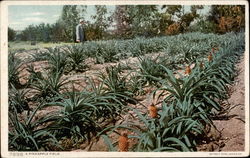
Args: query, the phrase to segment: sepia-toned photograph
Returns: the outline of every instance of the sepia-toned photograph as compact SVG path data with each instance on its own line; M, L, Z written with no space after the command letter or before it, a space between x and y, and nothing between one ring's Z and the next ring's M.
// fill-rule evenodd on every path
M228 156L226 157L249 156L249 43L248 39L249 29L248 5L247 1L235 1L230 3L223 1L189 1L184 2L166 1L59 1L1 1L1 137L1 157L113 157L148 156L146 157L190 156L195 157L199 154L209 157Z

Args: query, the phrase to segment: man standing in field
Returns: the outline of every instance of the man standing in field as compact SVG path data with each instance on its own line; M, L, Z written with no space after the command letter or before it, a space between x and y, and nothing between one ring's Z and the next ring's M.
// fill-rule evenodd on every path
M83 27L84 21L85 20L81 19L80 18L79 23L76 27L76 42L81 43L79 42L84 42L84 31Z

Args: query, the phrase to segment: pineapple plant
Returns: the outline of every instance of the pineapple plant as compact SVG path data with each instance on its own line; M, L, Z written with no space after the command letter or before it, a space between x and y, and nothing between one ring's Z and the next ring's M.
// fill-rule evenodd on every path
M10 52L8 58L8 81L10 89L12 86L10 85L12 85L16 88L22 88L23 86L20 81L20 76L21 78L20 74L23 69L24 71L24 67L22 67L22 63L21 59L20 59L15 56L15 52Z

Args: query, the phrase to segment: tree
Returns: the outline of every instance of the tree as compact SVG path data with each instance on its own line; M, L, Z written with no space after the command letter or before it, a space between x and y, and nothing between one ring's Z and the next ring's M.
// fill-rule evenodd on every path
M51 38L52 42L54 42L65 41L64 37L66 37L66 35L64 33L64 28L62 24L58 21L56 23L51 25Z
M15 40L16 35L16 31L9 27L8 28L8 41L12 41Z
M165 31L167 35L172 35L185 32L189 30L188 29L190 25L193 21L199 17L199 15L196 10L203 9L203 6L201 5L191 5L191 7L190 12L185 11L185 7L181 5L163 5L162 8L163 9L167 8L166 9L165 14L170 15L168 24Z
M192 5L191 8L191 12L187 12L185 13L180 17L181 21L181 25L183 28L183 32L187 31L187 30L189 27L191 23L192 22L196 19L200 17L200 16L197 12L197 10L203 9L203 6L201 5Z
M174 23L174 20L173 20L171 15L167 13L160 13L158 14L159 20L159 29L161 34L165 34L165 31L167 27Z
M113 17L114 21L116 22L115 27L116 25L116 32L115 32L119 37L128 38L130 37L132 33L131 34L131 30L130 23L131 25L131 20L128 13L128 9L129 9L127 5L117 5L114 12Z
M51 26L48 24L42 23L36 26L35 27L35 28L37 32L36 36L38 37L36 37L37 41L40 41L47 42L51 41Z
M63 31L65 41L75 41L75 28L78 23L79 23L79 19L84 17L79 16L82 14L82 16L84 11L85 13L85 10L86 6L79 6L83 10L78 9L78 6L76 5L64 5L63 7L61 16L59 21L58 21L63 27L64 28Z
M133 35L140 35L147 36L156 35L159 30L159 25L157 24L159 21L157 5L131 5L131 6L127 6L129 7L128 12L131 22L131 27Z
M107 10L106 6L102 5L95 5L96 13L96 14L92 16L92 18L94 21L93 25L92 23L90 28L89 26L88 33L89 37L90 35L92 36L88 38L95 39L104 39L105 33L110 25L111 25L112 21L112 20L111 16L107 17Z
M182 6L180 5L164 5L163 4L162 9L166 8L166 11L165 12L173 16L175 16L179 18L182 16L182 11L181 13L182 9Z
M35 41L39 39L38 36L38 32L39 32L35 26L34 25L30 25L24 29L21 33L20 36L21 40L26 41Z
M160 26L159 27L160 18L158 13L159 13L156 5L117 5L114 13L114 17L116 24L117 34L121 36L129 38L133 38L135 36L146 36L155 35L159 32Z
M217 25L217 29L216 32L219 33L224 33L232 31L236 31L235 32L239 31L243 28L245 27L245 6L243 5L212 5L210 9L208 18L206 19L216 24Z
M205 33L215 33L217 28L217 26L214 22L210 21L207 20L206 16L199 16L198 21L197 19L196 23L193 24L189 30L190 31L200 32Z
M41 23L41 24L34 26L35 25L30 25L27 27L18 35L21 40L26 41L30 40L31 41L40 41L47 42L54 41L52 42L65 41L74 41L75 39L75 28L79 21L79 19L83 17L86 7L86 6L66 5L63 8L60 18L56 21L56 23L50 25L50 24Z

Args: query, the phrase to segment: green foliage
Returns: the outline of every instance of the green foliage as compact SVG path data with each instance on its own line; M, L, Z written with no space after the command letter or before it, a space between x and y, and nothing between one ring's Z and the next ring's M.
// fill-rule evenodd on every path
M148 39L146 38L136 38L132 40L119 40L99 41L87 42L83 45L79 46L84 48L83 52L88 57L92 57L96 59L96 63L113 62L130 57L136 57L151 53L163 52L167 55L173 56L172 62L176 63L183 64L183 62L188 63L193 62L199 55L204 56L211 48L212 41L218 45L223 43L222 40L224 37L228 37L230 35L221 36L221 38L216 38L218 37L212 34L205 35L207 34L201 34L197 32L193 33L190 33L182 35L178 35L169 37L157 37ZM176 40L180 43L176 46ZM170 66L172 64L167 64Z
M106 87L102 88L108 93L110 93L114 95L120 101L125 105L128 102L133 102L133 98L132 100L133 94L130 88L131 87L129 82L127 81L127 77L129 74L122 76L122 71L120 65L116 66L118 67L109 67L105 68L105 72L99 74L99 77L102 83Z
M230 41L224 43L220 51L213 55L213 60L205 63L204 69L197 66L199 62L197 61L195 68L193 68L191 74L186 76L175 77L171 70L161 65L166 74L162 80L160 76L158 79L162 86L158 90L164 91L168 93L161 105L161 109L159 109L157 118L151 118L135 109L132 110L137 114L138 118L143 125L135 124L133 120L125 125L110 126L99 133L112 151L116 150L117 142L111 142L107 136L109 132L115 132L117 128L130 131L135 135L129 135L128 138L137 138L138 141L134 147L129 150L132 151L195 151L197 143L195 138L204 136L204 128L206 124L212 124L211 118L212 109L220 110L222 107L217 102L218 100L227 98L226 88L228 84L230 84L233 79L235 70L235 64L244 50L243 47L244 43L242 40L245 38L239 39L242 34L237 37L232 35Z
M162 9L165 9L166 7L165 13L162 14L166 16L167 16L169 20L168 21L168 25L166 25L164 26L166 27L161 30L166 33L168 35L174 35L188 31L188 29L190 25L194 20L200 16L197 12L198 9L203 9L203 6L201 5L192 5L191 7L191 11L189 12L186 11L184 6L178 5L163 5ZM175 19L176 19L177 16L177 20L172 20Z
M240 41L238 41L238 45L232 45L231 48L226 51L222 49L221 52L216 53L213 57L213 62L205 62L205 68L201 69L198 65L198 60L195 65L197 65L192 70L191 74L185 77L181 76L180 78L176 78L170 70L163 66L164 70L167 73L166 78L161 81L162 85L160 89L171 93L164 99L168 103L174 102L179 100L182 102L188 98L191 98L191 101L195 102L199 102L202 106L203 110L209 112L213 107L217 110L221 109L220 105L217 102L218 98L220 100L227 98L226 88L228 84L230 84L233 79L234 69L234 65L237 58L235 58L236 53L233 51L239 49L236 47L241 47Z
M115 150L116 143L112 143L106 135L105 133L108 131L112 132L116 130L117 128L131 131L136 135L129 135L128 138L136 138L139 142L130 150L132 151L143 152L147 151L147 152L151 151L155 152L164 151L192 151L195 146L195 141L192 140L197 135L202 133L203 126L201 122L197 121L196 118L197 114L189 115L178 115L177 112L186 112L183 110L188 110L192 113L192 109L188 108L190 102L183 102L185 103L180 103L176 105L171 104L169 106L164 103L162 105L162 110L158 114L158 118L154 119L150 118L146 115L139 112L138 110L134 109L133 110L137 115L141 123L140 125L133 123L133 121L129 122L128 125L121 125L108 127L98 134L106 137L105 142L110 145L110 149ZM179 109L183 107L186 109ZM191 135L193 138L190 138Z
M43 103L40 103L34 110L26 119L21 121L18 117L16 109L15 108L13 112L9 112L9 115L10 125L12 128L9 132L9 150L28 151L49 150L51 150L49 146L55 146L60 147L58 142L54 135L53 135L47 127L41 126L44 124L53 120L53 116L48 116L34 120L37 115L38 110L40 110L45 107Z
M14 87L19 88L23 87L23 86L20 82L19 78L21 77L20 74L20 70L21 72L24 68L22 67L22 63L20 59L15 56L15 52L10 52L8 56L8 81L10 89L11 87L11 83Z
M65 53L62 49L63 48L57 47L53 48L47 48L47 53L46 51L45 55L47 58L48 63L50 67L50 71L52 72L52 71L56 73L57 72L59 72L60 73L65 71L67 63L67 57Z
M85 12L86 6L68 5L64 5L62 11L62 13L59 20L59 23L62 25L64 34L64 41L72 41L72 42L76 40L76 36L75 34L76 30L75 28L79 23L79 19L84 17L81 17L79 12L78 10L79 6L83 14Z
M165 74L162 68L158 62L157 60L159 56L155 58L155 59L147 57L139 57L139 74L143 79L144 80L150 84L150 85L155 84L159 81L159 78L163 78Z
M206 33L221 33L223 34L231 31L238 32L244 29L245 25L245 5L212 5L207 16L203 20L199 10L206 9L203 5L190 5L190 12L185 5L165 5L161 6L153 5L116 5L114 12L108 12L107 5L95 5L96 14L92 15L89 21L85 20L84 27L85 33L85 39L90 41L94 40L121 39L131 39L139 36L148 37L152 37L162 35L174 35L191 31L194 32L200 31ZM60 42L64 41L71 42L75 42L75 38L76 26L79 22L80 18L84 19L88 5L64 5L59 19L53 24L47 24L43 23L36 25L30 25L23 30L20 35L16 35L16 39L27 41ZM9 36L9 40L13 40L16 32L8 28ZM199 21L193 26L189 26L197 20ZM114 21L116 25L112 25Z
M86 34L88 40L101 40L106 38L107 34L107 32L106 32L108 28L111 24L113 20L111 16L108 17L107 15L108 11L106 6L104 5L95 5L96 15L93 15L92 18L94 21L94 23L93 24L89 23L87 24L89 25L85 26Z
M67 64L66 64L68 71L76 70L74 71L78 72L82 72L88 67L85 62L84 64L86 58L86 54L84 52L84 47L82 47L78 45L74 45L70 46L66 46L65 50L64 48L66 54Z
M136 73L134 75L133 72L130 76L129 83L129 88L130 90L133 94L135 96L144 94L144 90L143 89L145 86L146 85L145 80Z
M8 28L8 41L12 41L16 39L16 31L9 27Z
M115 48L110 45L109 45L102 43L98 43L97 46L97 51L95 53L96 63L112 62L119 60L115 57L116 53Z
M158 20L157 12L158 14L157 6L155 5L131 5L127 7L128 9L128 15L130 19L130 26L132 30L132 34L135 36L149 36L156 35L158 31L158 26L153 24Z
M48 101L52 99L61 91L65 89L64 85L65 86L69 81L67 81L67 78L62 79L63 71L54 71L46 72L46 71L42 73L40 72L36 72L32 66L31 65L28 69L29 73L30 73L29 82L29 87L34 90L35 90L33 99L37 101L38 100L44 100L44 99Z
M164 5L163 4L162 9L164 8L168 8L166 10L166 12L172 15L176 15L178 17L182 16L181 15L182 6L180 5Z
M22 31L20 35L20 40L25 41L36 41L38 39L38 35L37 37L36 35L38 31L34 25L30 25Z
M24 111L25 110L30 110L28 103L28 99L26 98L26 94L29 92L25 90L18 90L12 85L11 84L11 89L9 91L9 111L14 111L15 109L17 113L20 113Z
M228 99L227 86L233 82L235 75L235 65L245 48L245 33L228 33L224 35L193 33L186 34L168 37L159 37L150 39L140 38L128 40L88 42L83 45L67 46L60 48L49 49L41 59L49 61L49 69L37 73L31 65L28 69L30 76L28 84L33 93L30 100L39 105L33 109L28 109L29 102L26 97L26 91L17 89L15 85L10 87L9 108L9 117L10 121L9 130L9 149L21 151L54 150L58 144L57 140L68 138L75 144L83 140L90 140L95 136L102 136L112 152L116 150L117 141L113 142L109 139L108 133L123 129L131 131L128 137L137 139L130 151L151 151L155 152L170 151L195 151L197 143L195 138L204 136L204 128L206 124L210 124L214 109L219 110L224 109L218 104L218 100ZM99 76L98 81L89 80L83 91L64 91L68 83L63 75L64 70L69 64L77 66L85 61L85 57L95 57L97 50L101 58L110 61L122 59L133 56L139 56L139 71L124 75L124 70L132 69L125 65L112 66L105 69ZM142 93L146 81L156 84L158 88L153 94L160 90L165 97L157 111L157 118L151 118L147 113L125 106L129 103L138 103L133 97ZM117 126L108 126L124 113L129 111L133 111L137 115L132 120ZM183 68L183 64L191 64L195 64L190 74L183 76L172 71ZM48 106L53 108L59 106L61 110L39 117L38 111ZM9 59L14 73L12 76L18 76L14 70L19 70L20 61L10 54ZM207 62L207 56L213 47L220 48L213 55L213 61ZM141 55L155 52L160 52L158 57L154 58L150 57L141 58ZM18 112L24 112L24 120L19 116ZM10 78L9 85L16 83ZM204 68L198 67L202 60ZM136 123L134 119L139 119L140 124ZM25 113L27 109L31 112Z
M208 15L207 20L216 24L216 33L224 33L234 31L234 32L238 32L245 28L245 6L243 5L212 5Z
M58 127L59 129L54 131L56 136L59 137L65 136L74 139L71 141L76 141L80 139L90 139L90 133L94 134L98 128L98 124L91 118L96 111L98 110L94 104L94 100L91 100L89 94L83 93L78 93L74 91L73 92L69 92L58 96L62 101L49 103L50 106L59 106L63 107L63 109L59 117L56 122L55 122L51 125L54 129Z
M111 121L121 113L121 110L124 105L118 100L116 95L111 93L100 92L98 87L92 83L92 87L93 91L91 92L86 91L78 92L74 91L65 93L62 95L58 94L58 99L56 99L61 101L51 102L47 105L54 106L61 106L63 109L57 121L52 124L51 127L54 128L60 127L60 129L55 131L56 136L59 137L65 136L72 139L76 144L79 139L89 140L96 135L99 130L100 132L104 122L110 120Z
M214 22L206 20L207 19L201 18L203 19L199 19L197 23L192 26L191 26L189 30L191 31L195 31L203 33L212 33L216 32L217 26Z
M117 24L116 27L116 34L119 38L124 39L133 38L137 36L140 36L151 37L159 34L159 30L160 24L159 26L160 18L159 13L156 5L117 5L114 14L113 12L114 22L115 20Z
M115 67L111 66L112 67L107 67L105 68L105 72L101 73L100 74L99 76L103 83L107 88L107 91L116 93L120 92L124 92L125 89L126 91L126 76L122 77L121 74L121 69L120 71L119 67Z

